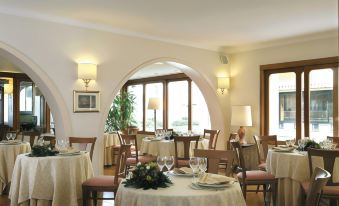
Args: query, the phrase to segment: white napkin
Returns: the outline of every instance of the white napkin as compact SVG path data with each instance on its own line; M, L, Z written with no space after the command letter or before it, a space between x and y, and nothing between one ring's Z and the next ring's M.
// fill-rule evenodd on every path
M209 173L205 173L204 175L199 178L198 183L205 184L212 184L216 185L221 184L226 184L232 181L235 181L235 179L230 177L214 174Z
M174 168L174 173L179 174L193 174L193 172L191 168L186 167L183 167L179 168Z

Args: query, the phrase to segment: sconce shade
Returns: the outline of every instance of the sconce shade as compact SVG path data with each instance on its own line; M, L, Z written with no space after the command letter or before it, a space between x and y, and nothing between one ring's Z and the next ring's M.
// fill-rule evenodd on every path
M218 88L221 89L229 89L230 85L230 78L228 77L218 77Z
M232 106L231 119L231 125L234 126L252 126L252 119L251 110L251 106Z
M149 98L148 107L148 109L153 110L161 109L160 108L160 99L158 98Z
M97 65L92 63L79 63L78 66L78 79L95 80L96 80L97 74Z
M13 93L13 84L4 84L4 92L5 94L9 94Z

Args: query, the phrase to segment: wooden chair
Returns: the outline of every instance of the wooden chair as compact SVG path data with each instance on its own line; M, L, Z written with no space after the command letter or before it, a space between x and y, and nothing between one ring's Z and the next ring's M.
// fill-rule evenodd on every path
M8 140L6 138L6 135L9 130L10 129L8 125L0 125L0 141L4 140Z
M266 171L266 160L269 148L269 146L278 146L277 135L267 135L263 136L255 136L253 137L256 145L257 145L258 164L258 168L261 170ZM260 144L262 147L263 151L263 155L264 159L262 160L261 161L260 154Z
M208 133L209 139L209 145L208 149L212 149L215 150L216 148L216 146L218 138L220 131L221 130L212 130L204 129L204 131L203 138L207 138L206 134L207 135Z
M208 162L207 171L210 173L218 174L219 166L219 164L222 159L226 159L228 160L228 164L226 165L225 174L227 176L232 176L232 168L235 156L235 152L232 150L226 150L228 151L222 150L207 150L195 149L194 152L194 156L197 157L204 157L208 159Z
M232 148L231 141L236 139L238 135L237 133L231 133L227 142L227 150L231 150L232 149L231 146Z
M87 145L90 144L91 144L90 153L90 159L92 160L94 148L95 146L95 144L97 137L69 137L70 148L71 146L72 148L72 144L77 143L81 145L79 146L81 150L85 150L87 149Z
M277 201L277 189L278 179L277 179L271 174L265 171L259 170L251 170L247 171L246 168L246 163L245 163L241 145L240 142L236 141L232 141L231 143L237 154L239 160L241 173L240 171L237 175L237 176L241 184L244 197L246 200L246 193L249 192L257 192L257 190L248 190L247 187L249 185L264 185L263 191L264 195L264 199L265 199L266 193L269 188L269 186L272 193L273 206L275 206Z
M40 136L45 140L43 141L49 141L51 145L55 146L56 142L56 137L55 136L45 135L44 136Z
M336 148L339 148L339 137L335 137L327 136L327 139L332 139L334 144L335 142L337 144Z
M125 176L126 172L126 160L128 153L130 150L131 145L126 145L122 144L120 148L118 158L117 165L115 168L115 176L99 176L91 178L87 180L82 184L83 202L83 206L88 206L89 199L93 199L94 206L98 205L97 204L97 200L114 200L115 198L118 187L121 181ZM113 192L115 197L111 198L98 198L97 195L98 192Z
M129 167L133 165L135 165L139 162L144 163L151 162L156 160L156 157L155 157L148 155L139 155L139 153L137 141L137 136L135 135L129 135L121 134L121 136L123 144L131 144L131 147L127 157L126 164ZM131 149L133 145L135 149Z
M179 167L183 166L187 166L189 165L190 153L190 147L191 141L195 141L195 148L193 149L197 149L200 136L196 135L197 136L178 136L174 137L175 151L175 167L179 168ZM178 143L181 143L179 142L183 143L184 149L184 157L179 157L178 152Z
M139 130L139 128L135 127L128 127L127 130L127 134L132 135L137 135L137 133Z
M25 131L24 131L20 134L22 134L22 139L20 140L24 141L24 137L27 136L29 136L29 140L31 148L34 144L35 138L37 137L39 138L41 134L40 132L30 131L31 132Z
M320 198L322 191L323 188L331 177L331 174L327 171L318 167L317 166L313 172L311 179L310 177L310 182L308 188L309 188L307 192L303 190L303 194L302 205L309 206L318 206L319 204ZM304 199L305 193L306 195L306 199Z
M119 155L120 147L121 144L122 146L123 142L121 135L119 131L115 131L117 132L112 132L118 136L118 138L120 145L115 145L110 147L112 147L112 154L113 164L115 164L115 157Z
M333 172L335 160L337 158L339 158L339 151L337 150L312 149L308 149L308 153L309 165L311 176L314 174L312 174L313 168L312 157L321 157L324 163L324 169L329 172L332 176L324 187L322 191L321 198L325 198L330 200L331 204L331 205L335 205L335 202L338 202L339 198L339 184L338 182L334 183L333 180ZM305 182L301 184L303 188L306 193L308 192L310 187L310 183L309 182Z

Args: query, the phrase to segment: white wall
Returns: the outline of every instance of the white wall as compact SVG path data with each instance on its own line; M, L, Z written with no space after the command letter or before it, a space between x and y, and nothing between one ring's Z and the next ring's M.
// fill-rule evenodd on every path
M330 37L332 38L321 39L312 41L268 48L235 54L231 55L231 96L230 105L251 105L252 109L253 127L247 129L247 139L250 140L253 134L260 134L260 114L259 110L260 98L260 65L261 65L311 59L327 57L338 56L338 37ZM236 131L237 128L232 127L232 131Z
M197 84L203 92L208 104L212 121L212 128L222 129L227 134L221 105L227 107L229 96L225 95L218 99L216 93L216 75L218 71L219 59L218 54L210 51L154 41L117 35L111 33L92 30L59 24L0 14L0 48L11 52L10 58L15 61L15 56L22 60L16 63L20 64L22 70L33 79L44 94L51 108L56 121L57 137L80 136L95 136L99 137L96 145L93 163L96 174L102 172L103 158L103 143L102 139L104 124L109 108L115 95L121 87L136 70L150 63L160 60L174 60L194 69L185 71ZM99 90L101 94L101 113L73 113L73 90L84 90L82 80L77 80L76 73L77 63L79 59L95 60L98 65L98 73L97 82L90 82L90 90ZM219 148L223 147L225 141L222 137L218 144Z

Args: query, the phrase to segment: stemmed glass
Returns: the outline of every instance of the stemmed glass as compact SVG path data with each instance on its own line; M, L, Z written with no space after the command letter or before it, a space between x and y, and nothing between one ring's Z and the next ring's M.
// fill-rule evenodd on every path
M166 156L165 159L165 165L167 169L168 173L173 166L174 164L174 157L172 156Z
M11 138L12 134L11 133L7 133L6 136L7 140L9 141L12 137Z
M197 182L196 181L195 176L196 171L199 169L199 162L197 157L190 157L189 164L193 172L193 183Z
M295 144L295 139L294 138L290 140L290 146L294 146Z
M200 172L201 170L201 175L202 175L206 172L207 168L207 158L202 157L198 159L198 163L199 161L198 165Z
M162 171L164 166L165 166L165 157L159 156L157 158L157 163L160 171Z

